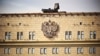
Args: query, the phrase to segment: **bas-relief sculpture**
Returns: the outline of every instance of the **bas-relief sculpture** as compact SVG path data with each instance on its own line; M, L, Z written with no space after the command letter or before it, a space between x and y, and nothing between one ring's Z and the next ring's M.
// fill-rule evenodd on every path
M42 25L42 29L41 30L43 31L44 35L45 36L49 38L51 38L57 35L58 29L59 31L59 25L55 22L50 20L47 22L43 22Z

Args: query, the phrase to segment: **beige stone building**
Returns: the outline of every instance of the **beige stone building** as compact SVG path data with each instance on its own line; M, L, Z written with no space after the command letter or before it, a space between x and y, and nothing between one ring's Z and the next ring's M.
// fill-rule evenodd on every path
M86 12L82 13L83 12L73 13L62 13L58 12L60 13L21 13L13 14L0 14L0 56L100 56L100 13L94 12L90 13Z

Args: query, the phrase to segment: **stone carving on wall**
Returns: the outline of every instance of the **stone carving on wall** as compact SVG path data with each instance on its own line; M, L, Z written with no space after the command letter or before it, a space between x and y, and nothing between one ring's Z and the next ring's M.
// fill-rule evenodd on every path
M42 30L41 28L42 32L43 30L44 36L51 38L54 36L56 36L59 29L59 25L55 22L50 20L47 22L43 22L42 25Z

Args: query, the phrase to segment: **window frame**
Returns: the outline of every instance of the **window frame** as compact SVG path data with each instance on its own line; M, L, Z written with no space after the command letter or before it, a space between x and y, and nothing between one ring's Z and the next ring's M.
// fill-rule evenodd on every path
M65 50L65 54L71 54L71 48L70 47L66 47Z
M23 32L17 32L17 40L22 40L23 36Z
M16 48L16 54L22 54L22 48Z
M28 54L34 54L35 50L34 48L28 48Z
M78 30L77 35L78 40L80 40L84 39L84 31L79 31Z
M89 47L89 54L96 54L96 48L94 47Z
M96 39L96 31L90 31L90 39Z
M30 31L29 34L29 40L34 40L34 35L35 37L34 31Z
M47 54L47 48L40 48L40 54Z
M52 54L58 54L58 48L52 48Z
M83 54L84 50L83 51L83 47L78 47L77 50L77 54Z
M10 54L10 48L4 48L4 54Z
M5 32L5 40L10 40L11 38L11 32Z
M71 40L72 36L72 31L65 31L65 40Z

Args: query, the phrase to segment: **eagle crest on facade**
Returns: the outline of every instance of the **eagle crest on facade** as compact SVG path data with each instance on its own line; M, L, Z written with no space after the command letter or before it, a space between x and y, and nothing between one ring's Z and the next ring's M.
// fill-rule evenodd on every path
M42 30L44 34L44 36L51 38L54 36L56 36L59 28L59 25L55 22L50 20L47 22L42 23Z

